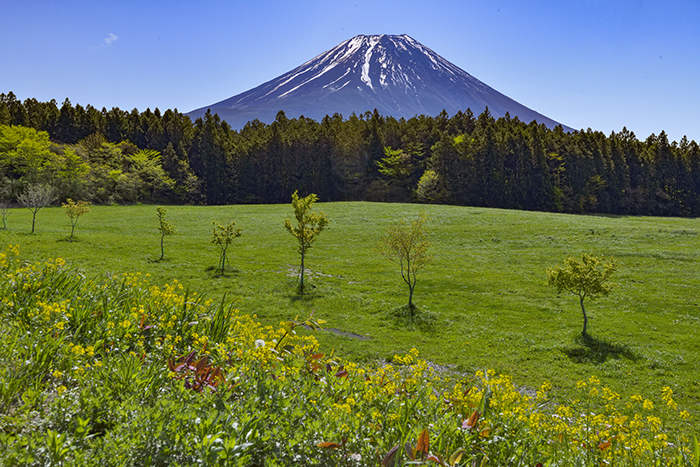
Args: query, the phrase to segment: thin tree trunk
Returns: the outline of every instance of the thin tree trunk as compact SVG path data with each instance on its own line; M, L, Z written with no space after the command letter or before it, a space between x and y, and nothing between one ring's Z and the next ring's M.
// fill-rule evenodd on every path
M411 316L413 319L412 300L414 284L411 283L410 259L407 259L406 270L404 274L403 261L401 261L401 271L402 277L407 284L409 288L409 298L408 305Z
M162 234L161 239L161 256L160 258L161 260L164 259L164 238L165 234Z
M584 305L584 296L580 297L580 302L582 310L584 320L583 327L582 335L586 336L587 334L587 327L588 319Z
M305 268L304 259L305 253L306 252L302 251L301 256L301 262L300 283L300 289L303 293L304 286L304 282Z

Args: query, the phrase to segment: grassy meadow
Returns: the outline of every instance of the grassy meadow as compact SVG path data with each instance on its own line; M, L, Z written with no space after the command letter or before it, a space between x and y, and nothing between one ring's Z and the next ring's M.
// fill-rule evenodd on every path
M697 330L700 319L700 221L694 219L571 215L447 206L352 202L348 203L317 203L313 209L325 211L331 222L307 255L308 283L305 295L297 295L295 272L300 264L295 240L283 227L284 218L293 218L292 205L168 206L167 217L178 233L165 238L165 260L160 261L160 237L155 206L96 206L79 220L73 242L67 241L71 223L61 207L45 208L37 214L36 233L30 235L31 213L26 209L11 209L6 230L0 230L0 245L20 244L20 259L36 261L59 257L88 277L138 272L158 287L176 280L189 289L219 301L223 295L244 313L255 314L262 323L277 326L281 321L309 315L328 321L317 335L322 351L365 362L382 362L415 349L430 363L453 372L468 374L487 369L512 376L516 387L532 391L548 380L558 398L575 398L577 382L595 376L626 397L634 394L659 395L663 386L671 387L678 404L698 420L700 393L700 343ZM390 222L416 218L424 210L429 217L433 260L419 275L414 298L420 318L413 323L394 314L407 301L408 291L400 276L398 266L379 256L374 247ZM546 284L546 269L585 252L617 258L620 268L613 278L619 285L609 297L587 302L590 340L580 341L582 318L577 296L560 294ZM217 246L210 244L212 220L224 224L233 220L244 232L228 250L229 268L224 276L213 270L219 259Z

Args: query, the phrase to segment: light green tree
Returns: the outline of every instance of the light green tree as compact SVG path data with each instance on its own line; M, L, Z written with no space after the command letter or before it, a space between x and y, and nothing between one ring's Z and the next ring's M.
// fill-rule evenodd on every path
M228 225L224 226L216 222L212 222L213 226L212 236L210 243L218 245L220 248L220 268L221 274L225 274L226 255L227 249L234 239L242 235L242 228L237 228L236 223L232 221Z
M588 318L584 304L585 298L595 299L599 296L607 296L617 284L608 281L612 275L618 268L616 261L612 258L608 259L589 254L582 254L580 261L572 257L566 257L564 267L556 266L547 270L548 284L556 287L558 293L566 291L578 296L583 316L583 326L582 335L587 336Z
M322 212L315 213L311 211L311 207L318 199L317 195L313 193L300 199L296 190L292 195L292 204L297 222L294 226L289 218L285 220L284 226L297 240L299 244L298 251L301 257L300 276L300 283L299 290L303 293L304 286L305 260L307 252L311 248L319 233L323 231L327 226L329 221L326 215Z
M50 177L46 173L53 165L53 160L57 156L50 151L51 144L48 133L44 131L37 131L32 128L20 126L10 126L0 125L0 171L15 178L21 178L23 182L36 184L42 181L47 181Z
M395 150L390 147L385 147L384 150L385 157L375 162L378 168L379 173L385 176L390 180L394 179L401 180L407 178L411 173L413 169L411 162L411 156L401 149Z
M36 215L40 209L49 205L56 199L55 189L49 185L45 184L32 184L27 187L24 192L17 196L17 200L21 205L29 209L33 213L32 222L32 226L31 233L33 234L35 230L35 223Z
M71 225L71 233L69 239L71 242L74 237L74 230L80 216L91 211L89 207L90 203L86 201L80 201L74 202L70 197L62 205L66 213L70 219Z
M425 225L428 219L425 213L421 213L420 217L408 224L403 220L388 226L386 235L381 237L377 246L377 251L387 259L400 265L402 279L407 284L409 291L408 305L412 319L415 307L412 300L418 274L431 260L428 250L431 245L428 239L429 235Z
M128 157L131 166L132 172L140 179L139 196L145 198L155 200L158 194L172 189L175 185L175 181L170 178L162 167L160 153L154 150L141 150Z
M419 201L429 203L438 203L442 201L446 198L446 189L441 185L439 176L434 170L426 170L419 180L416 191L416 196Z
M157 209L157 213L159 222L159 226L158 228L161 234L161 240L160 244L161 248L161 256L159 260L164 260L164 240L165 236L175 235L176 230L174 227L166 218L167 210L160 205Z

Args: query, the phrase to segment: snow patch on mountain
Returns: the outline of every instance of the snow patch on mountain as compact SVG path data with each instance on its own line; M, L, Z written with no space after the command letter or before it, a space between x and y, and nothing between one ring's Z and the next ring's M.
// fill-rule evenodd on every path
M372 57L372 53L374 48L377 44L379 40L379 36L371 36L369 40L367 49L364 54L364 61L362 65L362 69L361 80L371 89L373 89L371 78L369 77L370 61Z
M345 73L338 78L331 82L323 86L324 89L331 86L345 77L349 73L351 72L351 68L347 68Z

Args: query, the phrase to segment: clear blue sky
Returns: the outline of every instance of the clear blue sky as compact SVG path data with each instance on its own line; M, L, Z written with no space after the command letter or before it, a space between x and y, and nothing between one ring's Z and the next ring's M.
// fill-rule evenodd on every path
M573 128L599 130L608 134L625 126L641 139L665 129L672 141L685 135L700 142L700 4L697 0L645 1L641 0L417 1L348 0L240 1L17 1L5 0L0 11L0 92L13 92L22 100L33 97L41 101L70 99L73 104L122 109L173 108L185 112L223 100L276 77L357 34L407 34L487 84L530 108Z

